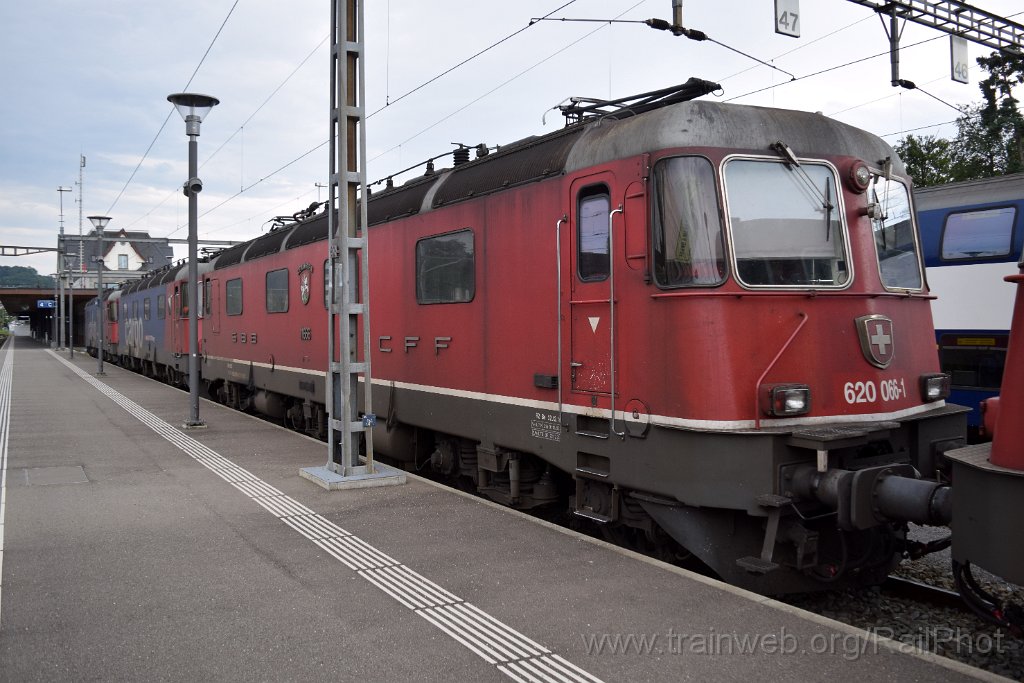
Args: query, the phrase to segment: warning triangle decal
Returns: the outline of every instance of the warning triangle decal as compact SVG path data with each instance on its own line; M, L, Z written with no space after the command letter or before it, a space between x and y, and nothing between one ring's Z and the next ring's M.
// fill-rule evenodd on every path
M600 317L589 317L588 319L593 332L596 333L596 330L600 321Z

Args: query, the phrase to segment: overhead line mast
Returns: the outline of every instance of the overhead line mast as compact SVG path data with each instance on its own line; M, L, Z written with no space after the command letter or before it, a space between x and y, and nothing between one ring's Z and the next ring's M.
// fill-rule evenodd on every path
M928 0L847 0L871 9L890 20L886 30L890 43L891 85L912 89L916 88L914 82L899 78L899 45L902 29L899 25L900 20L918 23L1005 53L1024 55L1024 26L1015 22L956 0L940 0L936 2Z
M331 0L330 158L327 206L328 224L328 256L326 289L328 298L328 365L325 388L327 413L328 459L326 466L299 470L301 475L328 489L405 483L404 474L374 463L372 429L376 422L371 401L368 244L365 160L366 156L364 59L364 0ZM365 464L360 463L360 440L364 445Z
M955 35L996 50L1020 53L1024 52L1024 26L1015 22L956 0L941 0L937 1L923 0L847 0L871 9L878 13L899 18L935 28L951 35Z

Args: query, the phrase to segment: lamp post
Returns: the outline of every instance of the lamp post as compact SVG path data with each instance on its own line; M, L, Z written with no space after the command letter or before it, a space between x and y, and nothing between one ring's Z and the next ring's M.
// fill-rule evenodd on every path
M189 176L182 189L189 200L188 267L188 282L187 289L189 312L189 367L190 413L184 427L193 428L206 426L199 418L198 312L198 287L197 250L198 194L202 188L202 183L198 177L197 148L201 122L211 109L220 102L217 98L195 93L179 93L168 95L167 100L174 105L186 123L186 134L189 139Z
M74 273L69 264L66 274L68 286L67 285L68 304L66 308L68 311L68 347L69 359L73 360L74 356L74 284L75 280ZM68 258L73 259L77 257L65 255L65 262L69 263Z
M98 344L98 366L97 375L105 375L103 367L105 320L105 311L106 305L103 295L103 237L104 229L112 218L105 216L89 216L88 218L96 228L98 249L96 258L97 272L97 294L99 305L99 324L97 346Z

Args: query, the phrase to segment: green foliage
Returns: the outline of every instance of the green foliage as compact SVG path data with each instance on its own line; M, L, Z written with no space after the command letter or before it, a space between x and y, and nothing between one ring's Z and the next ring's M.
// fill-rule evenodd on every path
M961 115L957 120L958 135L950 140L929 136L916 137L910 134L895 145L896 151L904 161L911 176L919 187L955 181L977 179L1024 171L1024 118L1012 93L1012 87L1024 84L1024 57L994 52L988 57L977 58L978 63L990 75L978 84L984 98L981 103L961 108Z
M978 58L978 62L990 75L979 84L985 102L979 111L982 128L993 150L995 165L1002 169L1002 173L1011 173L1024 170L1024 117L1018 107L1018 100L1012 95L1012 87L1024 84L1024 56L995 52L988 57Z
M21 266L0 266L0 287L17 287L34 288L53 289L55 285L54 278L47 276L41 276L34 268Z
M920 136L909 135L895 144L895 150L906 166L908 172L916 185L921 187L942 184L953 181L951 141L934 136Z

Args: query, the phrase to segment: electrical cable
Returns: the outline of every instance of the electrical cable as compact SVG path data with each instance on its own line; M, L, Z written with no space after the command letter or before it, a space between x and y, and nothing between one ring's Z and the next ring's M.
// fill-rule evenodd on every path
M384 106L369 114L366 118L368 119L380 112L439 79L494 48L530 28L534 25L535 20L531 19L530 23L462 61L428 80L397 98L393 101L389 101L386 97L386 102ZM570 0L570 1L551 11L544 17L547 17L575 3L578 0Z
M400 96L394 100L389 102L386 103L385 106L377 110L370 114L366 118L368 119L377 113L405 98L432 83L462 66L471 61L477 57L485 53L510 39L526 30L532 26L534 22L532 22L524 27L512 33L484 49L465 59L453 66L439 74L426 81L415 88L411 90ZM300 156L264 177L252 184L247 187L243 187L238 192L231 196L226 199L211 209L206 211L201 215L205 216L215 209L219 208L229 201L240 195L259 184L298 161L327 144L330 141L324 141L324 142L311 149L304 153ZM294 74L319 48L319 47L324 42L322 41L303 61L285 80L278 88L274 90L264 103L243 123L241 127L237 130L219 147L203 162L204 165L232 138L237 134L238 130L241 130L248 121L264 106L277 92ZM545 16L549 16L549 15L559 11L577 2L577 0L571 0L565 3L551 11ZM160 132L166 124L168 120L164 120L164 124L158 132L156 137L150 145L150 150L157 140L155 139L159 137ZM168 234L168 238L171 234L172 235L181 230L184 226L179 225L175 230ZM172 190L168 197L163 200L160 204L163 204L169 197L173 195L176 190ZM445 120L451 116L445 118L433 125L438 125ZM643 3L638 3L629 9L632 9ZM152 211L152 209L149 213L145 214L142 218L149 215ZM479 100L474 100L470 105L474 103ZM138 166L141 166L142 161L140 161ZM168 119L170 118L170 114L168 114ZM236 0L235 5L237 5L237 0ZM133 177L134 177L134 172L132 173ZM143 159L144 161L145 157L144 155ZM233 12L234 7L232 7ZM207 49L207 54L209 51ZM154 207L153 211L154 209L158 207ZM138 170L138 167L135 169ZM229 14L230 17L230 11ZM219 36L219 30L218 33ZM205 60L205 54L204 57Z
M313 56L330 37L330 33L324 37L290 73L265 99L233 133L218 147L206 158L200 166L200 169L216 156L218 152L240 132L244 129L244 128L296 74Z
M220 144L200 165L200 169L215 157L238 133L242 132L244 128L296 74L320 48L329 37L329 33L317 45L265 99L233 133ZM177 193L180 188L174 188L159 203L143 215L126 225L124 229L128 229L151 214ZM182 226L178 226L174 232L180 230Z
M798 51L839 33L870 19L872 17L869 16L811 40L796 47L773 57L770 61L776 60ZM736 76L741 75L750 71L757 67L748 67L748 68L722 78L714 79L720 83Z
M783 69L710 37L704 32L679 26L672 26L668 21L655 19L641 20L622 20L617 18L608 20L602 19L570 18L560 18L554 19L546 17L531 19L531 23L542 21L578 22L610 24L616 23L637 24L643 24L659 30L669 30L675 35L681 35L696 41L702 41L706 40L750 59L758 63L786 74L795 80L796 76Z
M172 114L175 110L173 105L167 116L123 187L122 188L107 211L107 215L111 215L121 197L132 181L162 132L166 126ZM239 0L235 0L196 67L182 91L187 91L193 80L218 39L222 31L238 4Z
M370 163L397 149L459 113L488 96L565 51L600 31L601 27L589 32L508 79L490 90L486 92L410 137L377 155L369 160ZM622 12L619 16L631 11L647 0L642 0Z

